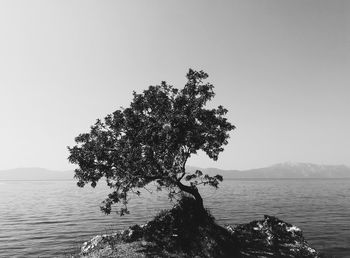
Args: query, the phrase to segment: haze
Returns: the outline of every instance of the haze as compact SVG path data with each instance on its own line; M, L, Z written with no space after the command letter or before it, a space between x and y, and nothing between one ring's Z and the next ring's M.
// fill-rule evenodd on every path
M206 71L215 87L216 97L211 105L222 105L229 110L228 118L237 128L232 134L229 144L217 162L213 162L203 155L191 158L189 165L227 169L245 169L264 166L289 160L325 164L344 164L349 166L350 132L350 77L349 52L350 44L349 15L350 9L348 1L296 0L282 1L122 1L0 1L0 169L19 167L42 167L61 170L73 168L67 161L68 152L65 146L74 144L74 137L83 132L87 132L97 118L101 118L122 106L129 106L133 89L139 92L164 80L176 87L183 87L185 80L185 75L189 68Z

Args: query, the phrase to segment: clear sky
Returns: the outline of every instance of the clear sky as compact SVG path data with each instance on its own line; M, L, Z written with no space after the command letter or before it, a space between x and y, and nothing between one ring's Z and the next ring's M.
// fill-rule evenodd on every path
M203 155L192 158L190 164L205 167L216 167L226 169L244 169L264 166L286 161L295 161L325 164L350 164L350 1L299 0L279 1L270 0L210 1L149 1L62 1L28 1L6 0L0 3L0 169L31 166L36 166L54 169L70 169L66 146L74 144L74 137L83 132L87 132L96 119L130 103L132 90L141 91L164 80L177 87L183 87L188 68L201 69L209 74L209 79L215 86L216 96L213 105L221 104L229 110L228 118L237 128L232 134L229 144L217 162L212 162Z

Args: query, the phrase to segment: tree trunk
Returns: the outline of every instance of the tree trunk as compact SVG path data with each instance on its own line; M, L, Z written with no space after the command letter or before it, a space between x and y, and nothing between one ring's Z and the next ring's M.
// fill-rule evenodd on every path
M199 208L199 209L204 211L203 199L199 193L198 188L195 186L192 187L190 186L185 185L178 181L177 184L177 185L179 188L181 190L192 195L194 197Z

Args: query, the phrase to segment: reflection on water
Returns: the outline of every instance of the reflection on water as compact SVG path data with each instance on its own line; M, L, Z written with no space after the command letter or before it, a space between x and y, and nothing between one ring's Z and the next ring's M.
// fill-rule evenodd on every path
M108 193L108 188L100 186L94 189L90 187L78 188L73 181L1 181L0 186L0 257L42 257L63 256L67 253L76 251L83 241L90 239L93 235L124 228L132 224L146 222L162 209L171 207L165 192L151 194L146 191L139 197L132 199L129 206L131 214L123 217L113 214L106 216L100 212L99 205ZM350 180L292 180L227 180L223 182L218 190L206 188L201 189L206 205L221 225L243 223L262 218L264 214L274 215L283 220L301 227L307 240L317 249L341 257L350 254L350 199Z

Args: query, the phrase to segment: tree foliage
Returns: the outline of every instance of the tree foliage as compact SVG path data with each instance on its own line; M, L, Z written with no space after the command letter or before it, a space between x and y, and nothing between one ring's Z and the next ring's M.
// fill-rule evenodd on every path
M106 116L103 121L98 119L89 132L81 134L75 138L76 146L68 147L70 154L68 160L79 167L75 170L75 177L78 181L78 186L82 187L86 184L90 184L94 188L100 179L104 178L112 191L103 203L100 209L109 215L114 204L122 204L119 211L121 215L128 213L127 206L130 193L140 194L139 190L151 182L156 182L158 189L168 188L170 197L179 192L185 192L192 195L203 208L203 202L197 187L200 184L216 187L223 178L219 175L213 177L202 173L199 169L193 173L187 172L185 166L188 159L199 150L204 151L211 159L216 160L226 144L229 137L229 132L235 128L225 117L227 110L221 106L211 109L205 108L207 103L214 97L213 84L203 82L209 76L204 72L190 69L187 75L187 82L183 89L177 89L164 82L156 86L151 86L140 94L133 92L133 99L129 107L120 109ZM184 181L188 181L187 185Z

